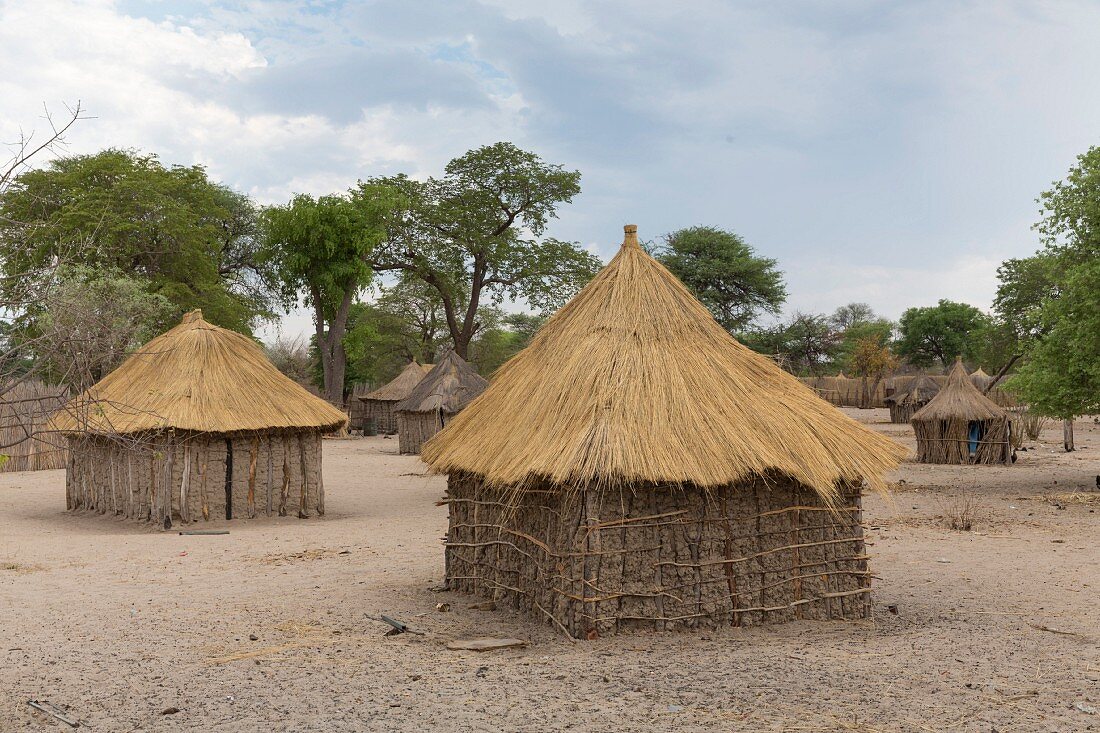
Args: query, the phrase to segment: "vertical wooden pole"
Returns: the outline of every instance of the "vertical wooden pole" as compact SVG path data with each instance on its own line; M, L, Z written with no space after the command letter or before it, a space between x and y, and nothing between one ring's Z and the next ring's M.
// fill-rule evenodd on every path
M583 626L586 639L593 640L598 637L598 626L599 604L597 600L599 583L597 567L601 549L599 522L598 491L586 486L582 497L585 520L585 540L583 545L582 570L583 581L582 594L585 617Z
M128 503L127 512L127 516L131 518L136 517L136 510L134 506L134 492L133 481L132 458L131 459L132 449L126 449L127 475Z
M205 521L209 521L210 516L207 485L209 446L209 440L204 438L201 447L201 461L199 465L200 498L201 506L201 513Z
M290 445L289 440L285 434L282 438L283 457L282 474L282 483L278 513L279 516L286 516L290 482L290 466L289 459Z
M307 505L307 493L309 470L308 470L306 454L306 442L302 433L298 433L297 440L301 475L300 480L300 496L298 518L303 519L308 518Z
M182 471L180 494L180 518L182 522L188 522L192 521L189 504L190 498L191 448L191 441L185 441L184 446L183 457L184 463Z
M232 519L232 501L233 479L232 475L233 471L233 447L231 438L225 438L226 452L225 491L225 517L228 521Z
M171 529L172 525L172 504L174 468L174 459L175 445L174 436L170 436L166 442L165 479L162 489L163 517L163 526L165 530Z
M271 517L273 509L272 497L273 481L273 446L272 435L266 436L266 455L267 461L266 484L266 515Z
M316 433L314 437L316 448L316 460L318 491L318 502L317 511L320 516L325 515L325 499L323 477L323 443L320 433Z
M1075 451L1074 438L1074 430L1073 419L1071 418L1063 420L1063 439L1065 452L1071 452Z
M254 436L250 444L250 450L248 476L248 483L247 506L249 518L254 518L256 505L255 498L256 472L256 468L259 446L259 440L258 436Z

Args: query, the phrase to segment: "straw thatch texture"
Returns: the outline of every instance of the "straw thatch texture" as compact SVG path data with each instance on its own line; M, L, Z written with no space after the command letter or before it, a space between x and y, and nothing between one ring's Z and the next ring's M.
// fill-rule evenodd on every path
M488 386L488 382L477 373L473 367L452 351L436 364L406 398L393 406L399 438L399 449L402 454L419 453L424 443L436 434Z
M392 435L397 432L396 414L393 408L400 401L406 398L433 368L432 364L421 365L412 360L397 377L382 387L360 398L365 408L365 429L380 434Z
M896 392L885 399L886 404L889 409L891 423L902 424L908 423L915 413L930 401L939 391L940 387L935 381L924 375L919 375L909 381L909 386L900 392Z
M589 638L634 630L670 630L750 625L801 619L863 619L869 611L870 573L863 543L859 488L843 487L834 512L825 507L817 493L779 476L705 491L695 487L638 486L622 490L591 490L564 493L549 483L523 493L517 506L510 494L473 475L452 473L448 486L451 514L448 536L448 581L452 589L485 595L558 625L574 638Z
M1008 413L976 389L959 359L949 374L945 384L934 398L914 415L911 421L917 439L917 459L924 463L978 464L1011 463L1010 422Z
M634 233L630 234L617 256L537 333L531 344L499 369L492 384L423 449L424 458L436 472L477 472L496 484L511 485L542 479L565 485L648 482L691 483L706 487L730 484L775 471L791 477L827 498L835 495L837 481L866 479L872 486L883 488L882 474L895 466L905 453L899 445L838 412L770 360L746 348L730 336L675 277L639 247Z
M74 399L50 421L53 428L66 434L69 446L66 486L66 507L153 521L167 529L177 520L253 518L258 515L295 515L303 518L324 513L324 493L321 472L321 432L344 426L346 415L281 374L249 338L205 323L198 311L186 315L181 325L154 339L104 379Z
M50 417L68 400L68 387L48 385L36 380L26 380L7 386L2 390L3 396L0 400L0 456L4 457L0 462L0 471L8 472L56 469L65 467L68 458L64 439L48 431L47 427Z
M863 482L882 489L884 473L904 457L904 449L843 415L769 360L736 343L672 275L638 246L635 227L627 227L623 248L606 268L538 332L530 346L499 369L490 387L424 447L423 456L433 470L450 473L447 581L455 589L488 595L549 620L572 636L586 638L637 628L677 629L806 618L860 618L866 614L869 579L859 514Z
M207 323L198 310L186 314L179 325L149 342L101 381L69 402L51 421L53 429L63 432L90 432L108 435L121 435L168 428L198 432L222 433L307 428L326 431L342 428L348 419L342 411L315 396L277 370L266 357L261 347L248 337Z

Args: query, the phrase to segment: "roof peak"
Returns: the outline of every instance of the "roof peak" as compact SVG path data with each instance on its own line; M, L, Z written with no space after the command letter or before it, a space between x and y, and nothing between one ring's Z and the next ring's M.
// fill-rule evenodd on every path
M181 320L181 324L187 324L204 321L202 311L199 307L184 314Z
M633 224L624 225L624 239L622 244L622 248L635 248L640 249L637 234L637 225Z

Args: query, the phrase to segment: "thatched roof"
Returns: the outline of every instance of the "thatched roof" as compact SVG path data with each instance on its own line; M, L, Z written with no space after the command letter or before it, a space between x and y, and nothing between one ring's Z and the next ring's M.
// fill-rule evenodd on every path
M346 415L279 372L256 342L244 335L206 323L198 309L185 315L179 325L150 341L101 381L71 401L53 418L50 428L66 432L87 432L123 434L168 428L217 433L312 428L322 430L338 429L346 423Z
M521 484L542 479L569 486L585 483L692 483L709 488L778 472L796 479L830 501L835 499L837 480L865 478L876 488L883 487L882 474L895 466L907 451L893 441L860 425L824 401L772 361L734 340L671 273L638 246L636 227L628 226L621 251L590 283L539 330L529 346L499 368L489 388L425 446L422 456L436 472L470 471L498 484Z
M451 414L457 413L485 390L489 383L482 377L464 360L452 350L436 364L406 398L394 405L393 409L397 412L427 412L441 409L444 413Z
M971 373L969 377L971 381L978 390L984 394L991 384L994 378L979 367L978 369Z
M924 374L920 374L914 378L907 388L888 397L885 401L900 404L908 404L925 403L932 399L939 392L940 387L935 381Z
M952 419L981 420L1006 417L1007 413L995 403L979 391L973 384L960 359L958 359L948 375L946 382L935 397L914 415L911 422Z
M399 401L407 397L416 386L422 381L433 365L421 365L412 360L398 376L384 386L365 395L360 396L359 400Z

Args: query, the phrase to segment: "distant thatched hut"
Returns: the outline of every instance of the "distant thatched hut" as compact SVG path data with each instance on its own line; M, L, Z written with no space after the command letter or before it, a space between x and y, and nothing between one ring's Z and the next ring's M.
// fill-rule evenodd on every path
M988 374L980 367L973 372L969 376L971 382L980 393L985 394L993 383L994 378Z
M628 226L621 251L583 290L544 325L528 347L499 368L490 387L425 446L422 455L434 471L448 473L449 527L446 554L447 583L452 589L489 596L550 621L573 636L587 638L634 629L670 629L740 625L801 618L862 618L869 610L870 576L860 520L863 483L883 488L882 475L904 456L903 448L845 416L771 361L736 342L673 275L639 247L635 227Z
M359 398L366 408L364 418L366 422L365 428L367 432L373 431L382 434L391 435L397 432L396 414L392 407L407 397L432 368L431 364L421 365L412 360L397 377L382 387Z
M412 454L419 453L423 444L442 429L458 413L489 385L475 370L452 350L436 364L406 398L394 406L399 438L399 449L402 454Z
M922 374L912 379L907 387L885 398L886 405L889 409L891 423L902 424L908 423L915 413L930 401L939 391L939 385L933 380Z
M321 433L341 428L347 419L341 411L313 395L275 369L252 338L208 324L199 311L192 311L176 327L149 342L104 379L66 404L51 420L51 428L66 435L70 451L66 480L67 508L109 513L171 526L172 521L293 514L302 517L324 513L324 493L321 472Z
M944 385L930 402L914 414L911 420L916 435L918 460L927 463L964 464L970 463L989 464L1011 464L1012 452L1010 437L1011 426L1008 413L988 398L980 393L968 376L962 362L958 360L950 372Z

